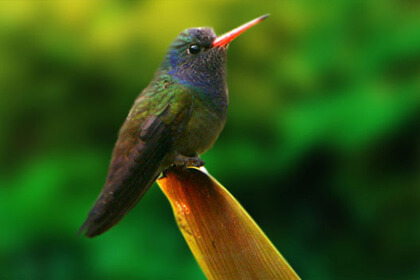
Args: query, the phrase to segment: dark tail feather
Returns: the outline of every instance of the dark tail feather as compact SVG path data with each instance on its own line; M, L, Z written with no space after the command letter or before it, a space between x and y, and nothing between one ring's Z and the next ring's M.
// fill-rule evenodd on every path
M79 234L85 233L86 236L91 238L103 233L118 223L129 210L131 210L151 186L154 182L159 174L159 172L156 172L157 174L148 175L144 174L137 180L126 186L121 186L117 187L119 191L115 191L114 193L106 193L102 192L96 202L89 214L88 217L79 230ZM106 186L106 188L110 187L114 186ZM139 194L138 190L142 190Z
M94 206L90 212L87 219L82 226L79 233L86 231L85 235L89 237L93 237L104 232L119 222L128 211L135 206L135 205L151 186L162 171L161 165L167 150L165 146L157 145L161 148L157 150L154 146L145 145L140 141L132 150L128 158L124 157L124 153L116 152L111 163L110 169L106 184L101 193Z

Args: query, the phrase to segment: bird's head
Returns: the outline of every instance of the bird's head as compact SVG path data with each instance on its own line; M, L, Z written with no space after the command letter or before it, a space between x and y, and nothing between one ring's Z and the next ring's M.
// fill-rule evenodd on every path
M212 28L193 28L184 30L174 41L171 45L167 53L161 68L177 79L182 83L190 85L200 89L208 90L210 86L216 90L225 88L225 69L227 48L230 42L246 30L257 24L269 15L265 15L249 22L223 35L217 37Z

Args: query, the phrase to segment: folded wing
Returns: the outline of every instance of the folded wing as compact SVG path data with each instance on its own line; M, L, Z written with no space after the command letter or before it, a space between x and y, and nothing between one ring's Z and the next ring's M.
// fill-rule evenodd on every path
M122 127L114 149L106 183L95 204L81 228L80 232L86 231L86 236L93 237L104 232L119 222L122 218L143 196L166 166L163 166L163 161L170 152L174 142L183 130L187 123L190 115L193 95L188 91L179 89L169 93L164 91L157 93L165 95L159 100L165 103L153 104L153 99L145 98L141 96Z

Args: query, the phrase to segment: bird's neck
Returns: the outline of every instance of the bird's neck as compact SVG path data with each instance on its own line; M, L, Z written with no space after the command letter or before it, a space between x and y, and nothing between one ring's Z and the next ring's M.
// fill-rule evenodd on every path
M173 82L192 89L196 96L198 98L211 109L218 113L221 118L225 118L227 113L228 99L227 85L226 82L225 65L223 64L218 69L214 69L211 67L200 69L173 68L167 71L163 71L169 76L170 76Z

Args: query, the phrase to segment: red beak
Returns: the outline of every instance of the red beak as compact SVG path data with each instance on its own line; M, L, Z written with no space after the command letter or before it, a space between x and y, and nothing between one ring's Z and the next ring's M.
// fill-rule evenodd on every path
M237 37L242 33L248 29L252 27L268 17L270 15L268 14L263 16L262 16L242 25L234 29L229 32L222 35L216 38L213 43L213 47L222 46L227 46L231 41Z

